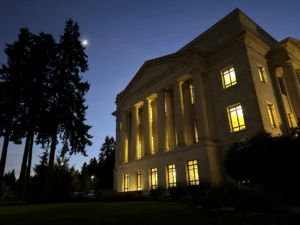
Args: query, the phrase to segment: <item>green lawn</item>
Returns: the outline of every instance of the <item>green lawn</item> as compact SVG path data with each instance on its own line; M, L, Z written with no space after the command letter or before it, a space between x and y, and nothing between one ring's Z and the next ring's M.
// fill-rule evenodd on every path
M232 225L236 224L243 225L243 223L235 223L225 220L202 216L182 208L179 202L131 202L109 203L99 203L93 202L44 204L28 205L20 202L0 202L0 225L7 225L28 224L33 225L37 224L42 225L47 224L51 225L70 224L74 225L79 224L87 225L90 224L115 224L119 225L124 224L138 224L165 225L170 224L174 225L189 224L222 225Z

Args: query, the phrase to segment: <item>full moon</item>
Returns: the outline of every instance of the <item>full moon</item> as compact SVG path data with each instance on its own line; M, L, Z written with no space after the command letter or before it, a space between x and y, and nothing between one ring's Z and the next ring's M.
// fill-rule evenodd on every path
M87 45L88 43L88 41L87 40L83 40L82 44L83 42L83 45Z

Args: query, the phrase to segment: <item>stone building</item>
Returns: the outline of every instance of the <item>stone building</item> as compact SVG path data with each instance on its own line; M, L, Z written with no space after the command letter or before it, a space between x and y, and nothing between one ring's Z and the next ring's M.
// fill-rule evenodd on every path
M242 12L237 8L228 15L178 51L172 54L146 61L124 90L116 98L117 109L113 114L116 118L116 161L114 173L114 189L119 192L134 191L140 190L145 193L160 186L166 189L179 184L194 185L204 180L217 183L227 178L222 165L222 161L229 146L234 142L265 130L275 135L283 133L288 134L290 128L296 125L296 118L300 118L300 40L288 38L278 42Z

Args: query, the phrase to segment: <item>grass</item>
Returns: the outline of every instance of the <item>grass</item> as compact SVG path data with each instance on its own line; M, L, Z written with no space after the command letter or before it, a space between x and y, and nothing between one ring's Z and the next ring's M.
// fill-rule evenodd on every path
M34 204L28 205L21 201L9 201L7 202L0 202L0 217L1 225L29 224L33 225L37 224L42 225L52 224L50 225L70 224L74 225L79 224L108 224L116 224L120 225L125 224L153 224L157 225L178 224L185 224L230 225L242 225L248 223L243 223L208 217L183 209L179 202L127 202L105 203L90 202L70 203L40 204Z

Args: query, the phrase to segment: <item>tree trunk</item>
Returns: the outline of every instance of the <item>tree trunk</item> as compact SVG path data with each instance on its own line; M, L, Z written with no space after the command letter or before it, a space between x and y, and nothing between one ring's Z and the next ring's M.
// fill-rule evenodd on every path
M55 153L56 149L57 135L57 130L58 128L57 123L55 120L54 130L52 134L52 140L50 153L49 160L49 170L51 171L53 170L54 162Z
M26 142L23 157L22 163L21 170L19 178L18 186L16 196L17 199L21 199L22 195L24 182L25 178L26 167L28 154L29 150L29 145L31 134L31 132L28 132L26 140Z
M54 122L54 127L52 135L51 149L50 152L49 161L49 165L48 170L46 174L46 182L44 188L44 192L47 197L46 201L48 201L50 200L53 193L53 174L54 160L56 147L57 135L57 130L58 128L57 121Z
M30 140L29 155L28 160L27 173L26 178L26 182L28 185L30 176L31 168L32 154L33 146L34 136L34 132L32 132Z
M10 133L11 131L10 127L9 129L6 130L3 146L2 151L0 165L0 198L2 195L2 185L3 179L5 168L7 153L8 146Z

